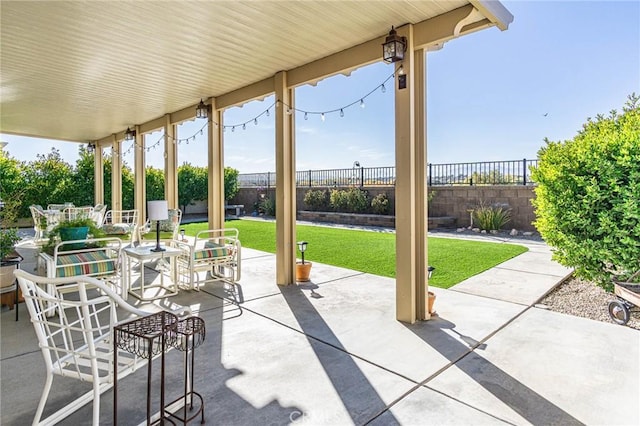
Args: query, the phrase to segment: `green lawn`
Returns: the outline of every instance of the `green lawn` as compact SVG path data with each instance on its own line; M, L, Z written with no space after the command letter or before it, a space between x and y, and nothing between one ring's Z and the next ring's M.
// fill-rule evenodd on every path
M338 228L313 226L297 225L297 240L306 240L309 244L304 259L388 277L395 277L395 234ZM482 242L446 238L428 237L429 264L436 268L428 284L442 288L448 288L468 278L527 251L525 247L513 244ZM275 254L275 223L249 220L234 220L225 222L226 226L237 228L242 246ZM206 222L182 225L188 235L194 236L198 231L207 229Z

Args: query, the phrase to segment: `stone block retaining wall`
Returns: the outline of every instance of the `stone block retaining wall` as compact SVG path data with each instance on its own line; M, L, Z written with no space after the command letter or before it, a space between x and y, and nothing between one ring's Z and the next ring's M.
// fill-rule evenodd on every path
M515 228L521 231L536 231L532 223L535 217L531 201L534 197L533 186L498 185L494 186L436 186L429 189L435 192L429 207L429 227L434 228L438 226L455 227L470 226L470 210L477 206L482 202L489 205L500 205L511 209L512 219L507 225L507 229ZM297 188L298 220L311 220L358 225L394 227L395 221L394 213L395 203L395 187L365 187L371 198L380 193L385 193L390 201L391 209L390 216L382 217L375 215L350 215L322 212L308 212L303 200L305 194L310 188ZM254 204L258 201L259 197L256 188L241 188L237 196L230 200L228 204L244 204L247 216L252 213ZM267 196L275 198L275 189L271 188L267 192Z
M433 187L435 194L430 204L429 216L452 216L456 218L458 227L470 225L470 210L477 206L482 202L488 205L499 205L511 209L511 220L506 226L507 230L513 228L522 231L535 231L535 227L531 223L536 219L531 201L534 197L533 186L497 186L485 186Z

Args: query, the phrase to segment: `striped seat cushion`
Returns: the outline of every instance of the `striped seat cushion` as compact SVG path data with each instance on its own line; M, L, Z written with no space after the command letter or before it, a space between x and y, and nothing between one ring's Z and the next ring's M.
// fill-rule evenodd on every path
M210 259L220 257L224 257L228 256L232 254L232 250L228 247L224 245L211 242L205 242L205 248L194 252L194 260Z
M94 251L74 254L62 255L57 258L56 277L65 277L81 275L100 275L110 273L116 271L116 260L110 257L104 249L98 251Z

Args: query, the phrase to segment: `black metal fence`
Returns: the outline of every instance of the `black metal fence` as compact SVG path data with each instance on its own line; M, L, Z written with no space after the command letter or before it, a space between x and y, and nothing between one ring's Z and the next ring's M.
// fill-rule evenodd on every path
M427 181L429 186L460 185L531 185L531 167L537 166L538 159L532 160L523 159L522 160L483 162L439 164L428 164L427 173ZM301 187L330 187L395 186L395 166L389 167L356 167L344 169L310 170L296 172L296 186ZM268 188L275 186L275 172L255 173L239 174L238 183L241 188L251 188L255 187Z

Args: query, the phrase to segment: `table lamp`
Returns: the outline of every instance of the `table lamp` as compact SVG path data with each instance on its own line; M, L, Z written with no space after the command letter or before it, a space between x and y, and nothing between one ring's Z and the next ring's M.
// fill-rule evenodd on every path
M157 243L155 248L150 251L159 252L166 250L160 246L160 220L168 220L168 202L165 200L156 200L154 201L148 201L147 207L148 215L149 220L156 220L156 237Z

